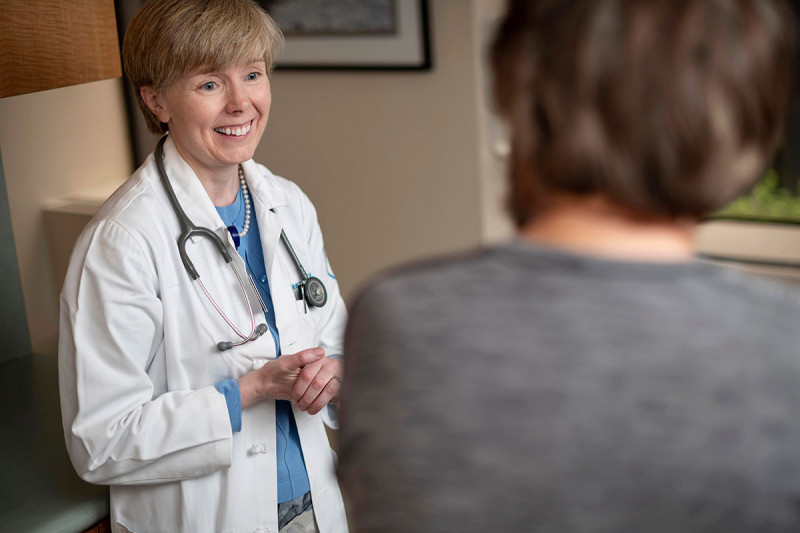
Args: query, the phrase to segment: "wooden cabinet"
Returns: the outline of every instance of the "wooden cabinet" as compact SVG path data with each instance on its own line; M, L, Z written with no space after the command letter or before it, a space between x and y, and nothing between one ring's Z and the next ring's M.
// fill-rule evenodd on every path
M121 76L122 72L113 0L0 0L0 24L3 28L0 44L0 97L12 96Z

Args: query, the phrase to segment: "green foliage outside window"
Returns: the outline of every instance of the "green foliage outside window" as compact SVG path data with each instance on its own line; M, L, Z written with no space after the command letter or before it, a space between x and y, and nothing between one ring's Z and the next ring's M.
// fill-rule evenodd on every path
M723 209L714 214L711 218L737 219L758 221L800 223L800 198L780 186L779 174L771 168L749 193L740 197Z

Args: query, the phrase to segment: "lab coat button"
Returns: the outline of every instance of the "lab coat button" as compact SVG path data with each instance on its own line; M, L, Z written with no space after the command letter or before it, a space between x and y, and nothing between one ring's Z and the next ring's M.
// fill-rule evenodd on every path
M251 367L254 372L264 366L267 362L267 360L265 359L257 359L252 362L252 366Z
M267 446L264 442L259 444L254 444L248 451L249 455L255 455L267 453L268 449L267 450Z
M259 279L261 283L265 283L267 282L267 278L266 274L262 274L259 278Z

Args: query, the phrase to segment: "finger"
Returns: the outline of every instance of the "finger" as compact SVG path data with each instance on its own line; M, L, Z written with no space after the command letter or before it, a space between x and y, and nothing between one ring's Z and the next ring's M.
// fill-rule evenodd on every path
M300 370L298 375L294 382L291 394L291 401L298 404L306 393L319 372L321 372L324 367L325 359L321 359L307 365Z
M307 349L288 356L288 364L289 362L293 368L301 368L323 358L325 354L324 348L320 347L313 348Z
M303 368L295 383L292 393L293 400L303 411L314 400L319 393L327 384L333 374L333 370L327 369L323 361L318 361Z
M321 390L326 386L328 381L335 376L341 376L343 369L341 359L324 358L304 367L300 374L296 380L292 392L292 401L302 407L305 408L313 402ZM306 401L302 401L305 396Z
M341 385L340 382L335 379L331 379L324 389L310 405L307 409L307 412L311 415L315 415L327 405L331 403L336 403Z

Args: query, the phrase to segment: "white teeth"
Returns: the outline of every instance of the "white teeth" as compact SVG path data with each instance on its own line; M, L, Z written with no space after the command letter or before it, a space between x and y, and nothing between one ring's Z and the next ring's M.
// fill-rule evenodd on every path
M246 126L232 129L230 128L215 128L215 131L226 135L241 136L245 135L250 132L251 128L251 124L247 124Z

